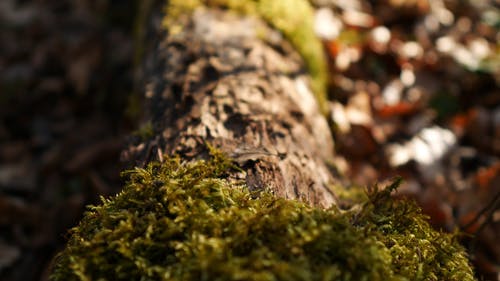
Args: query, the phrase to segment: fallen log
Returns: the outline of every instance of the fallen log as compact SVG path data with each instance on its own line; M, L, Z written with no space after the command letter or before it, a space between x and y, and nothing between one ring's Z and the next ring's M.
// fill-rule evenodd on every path
M463 250L453 236L432 230L413 203L391 200L390 193L398 186L397 182L382 191L376 189L349 210L338 209L341 199L332 187L339 184L328 164L334 157L334 143L321 107L320 87L309 87L322 80L308 75L312 64L303 61L309 57L300 48L289 43L279 30L271 28L268 14L258 16L270 1L242 1L253 4L243 7L230 1L215 1L212 7L186 1L169 3L166 10L154 5L147 17L142 77L145 83L144 91L147 117L151 125L151 132L131 143L122 156L136 167L124 173L129 181L121 193L90 209L78 227L73 230L67 248L55 259L52 280L379 280L473 280L472 273ZM298 20L298 26L308 23Z

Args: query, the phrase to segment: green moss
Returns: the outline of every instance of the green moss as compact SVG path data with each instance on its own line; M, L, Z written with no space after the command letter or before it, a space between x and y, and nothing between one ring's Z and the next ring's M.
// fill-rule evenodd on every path
M212 6L223 7L244 14L257 15L284 34L286 38L290 41L303 58L312 77L311 86L321 110L324 114L328 114L327 97L326 89L327 85L327 62L320 39L315 36L314 29L314 11L308 0L170 0L166 6L163 26L174 34L181 31L182 29L178 22L178 18L190 13L196 8L200 6Z
M229 160L213 149L211 160L185 163L178 158L171 158L162 163L152 163L145 169L138 168L124 173L130 179L122 192L110 199L102 199L102 204L90 208L77 228L73 229L66 249L56 257L50 281L65 280L473 280L472 273L463 250L452 235L437 232L430 228L425 218L413 203L391 200L390 193L397 183L382 191L373 191L358 211L342 212L334 208L327 210L312 207L300 202L275 198L269 192L252 193L242 184L232 183L225 178L227 172L234 168Z
M165 15L162 21L162 25L170 34L174 35L182 31L183 27L179 20L181 17L188 16L194 11L197 7L204 6L202 0L167 0L165 7Z
M153 137L154 135L154 129L152 124L151 121L148 121L140 126L137 130L132 133L132 135L138 137L141 141L145 141Z
M336 185L329 187L334 193L342 204L342 208L347 209L363 203L367 201L368 197L365 188L357 185L349 186Z
M134 20L133 32L134 38L134 54L133 65L138 68L141 65L144 54L145 48L146 34L146 30L148 17L153 7L153 0L142 0L137 3L138 7L138 11L136 16Z
M273 1L265 0L260 0L258 7L259 14L272 25L282 32L287 37L304 59L312 78L312 87L321 110L325 115L327 112L327 97L326 93L327 77L327 62L320 39L315 36L314 29L314 11L308 0L277 0Z

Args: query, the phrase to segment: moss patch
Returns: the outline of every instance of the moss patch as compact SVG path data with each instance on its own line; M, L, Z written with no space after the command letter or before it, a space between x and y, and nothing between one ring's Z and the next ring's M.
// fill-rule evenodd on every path
M146 168L125 172L129 180L123 191L111 199L102 199L102 205L91 207L78 227L73 229L66 249L56 257L54 269L50 280L348 280L473 280L472 273L463 250L451 235L433 231L417 207L412 202L394 201L390 198L390 191L397 187L397 183L382 191L376 191L368 195L368 199L358 211L341 212L336 209L325 210L312 207L300 202L275 198L269 192L250 193L245 186L229 182L225 177L233 164L219 153L214 152L211 160L186 163L177 158L168 159L163 163L152 163Z
M140 126L137 130L132 133L132 136L139 138L141 141L145 141L153 137L154 135L154 129L151 121L148 121L144 123L140 125Z

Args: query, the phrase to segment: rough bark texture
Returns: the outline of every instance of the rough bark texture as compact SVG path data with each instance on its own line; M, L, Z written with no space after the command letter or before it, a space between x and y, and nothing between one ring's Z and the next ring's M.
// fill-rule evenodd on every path
M126 158L140 166L152 160L161 160L163 154L172 155L176 154L186 159L202 158L207 156L207 142L225 152L237 162L244 172L234 173L233 177L245 180L250 189L268 188L278 196L288 198L301 198L313 204L326 207L337 203L329 186L335 182L326 164L333 156L333 142L327 122L320 112L317 104L308 86L308 77L301 58L278 32L274 31L256 18L240 16L215 9L197 9L192 16L179 19L184 30L174 35L161 30L159 14L152 17L150 33L161 39L152 50L146 52L144 74L146 78L145 94L148 106L147 110L154 129L154 137L131 146L124 154Z

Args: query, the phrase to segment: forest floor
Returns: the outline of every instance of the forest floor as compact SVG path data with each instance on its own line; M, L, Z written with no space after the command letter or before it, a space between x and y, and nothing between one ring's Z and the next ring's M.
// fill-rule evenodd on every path
M375 5L364 1L347 1L335 0L317 10L316 32L323 40L331 65L330 103L337 153L335 167L350 180L345 183L365 186L401 175L405 181L397 196L413 197L430 217L432 225L445 231L460 231L480 280L500 280L500 173L500 4L498 0L468 1L384 0ZM139 124L140 112L134 88L134 16L137 10L135 0L30 0L1 0L0 8L0 281L47 280L51 257L63 247L68 230L78 222L87 205L98 203L99 197L115 194L121 187L119 157L128 137Z

